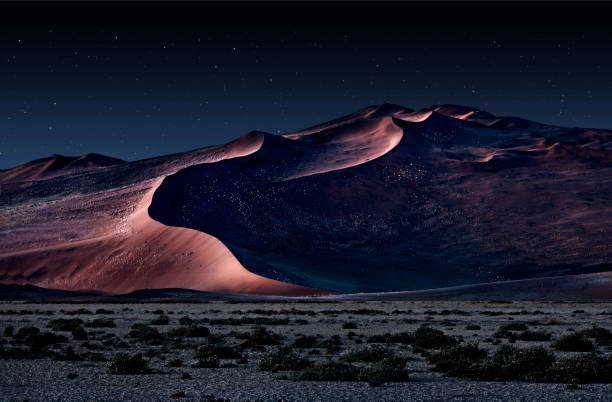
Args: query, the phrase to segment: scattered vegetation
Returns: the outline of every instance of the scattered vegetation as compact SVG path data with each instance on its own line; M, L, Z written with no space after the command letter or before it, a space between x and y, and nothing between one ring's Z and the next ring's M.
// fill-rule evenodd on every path
M264 327L255 327L249 332L245 332L236 334L236 339L243 339L246 341L241 345L244 347L249 347L253 345L279 345L284 338L282 335L273 332L268 330Z
M586 338L580 333L574 333L563 336L554 343L554 348L561 351L582 352L589 352L595 350L595 346L592 341Z
M194 325L187 326L183 326L171 329L168 331L167 335L172 338L177 337L207 337L211 335L210 331L207 327Z
M116 325L113 320L109 319L105 319L97 318L84 324L86 327L97 328L114 328L117 326Z
M372 345L367 347L347 352L340 357L340 360L346 362L378 362L393 356L393 353L388 349L378 345Z
M293 353L286 349L280 349L279 351L272 353L265 354L260 360L258 366L260 370L273 372L284 371L298 371L312 366L313 362L297 354Z
M125 353L117 353L113 358L107 372L110 374L117 374L121 375L136 374L145 374L150 372L147 360L143 359L142 355L139 353L132 355Z
M161 344L163 337L161 333L156 329L142 323L137 323L132 326L132 330L128 333L130 337L146 343L152 345Z
M53 331L66 332L71 332L77 327L81 326L84 321L78 318L72 319L55 319L50 321L48 325Z

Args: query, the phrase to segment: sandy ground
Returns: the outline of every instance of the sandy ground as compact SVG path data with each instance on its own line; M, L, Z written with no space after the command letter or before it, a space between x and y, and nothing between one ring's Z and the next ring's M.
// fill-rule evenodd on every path
M429 370L424 358L412 352L410 346L390 345L397 355L408 357L407 369L411 381L404 383L388 383L380 387L372 387L362 382L300 382L278 378L284 373L259 372L257 365L264 351L247 350L248 363L221 359L221 368L192 368L194 348L206 341L202 338L186 338L182 347L174 348L168 342L152 346L129 338L127 334L134 322L148 323L162 312L169 317L169 324L153 326L162 333L179 326L179 317L189 317L194 320L249 317L288 318L289 323L281 325L265 325L267 329L284 336L283 345L291 345L298 334L321 335L322 340L339 334L341 344L335 353L325 349L300 349L299 353L315 361L325 361L346 351L361 347L367 336L389 332L412 331L424 323L469 342L477 341L483 348L494 349L492 334L504 323L523 321L531 330L543 330L552 333L552 341L570 331L588 328L594 324L611 329L612 303L506 302L379 301L305 302L238 302L216 301L199 303L31 303L7 302L0 304L0 335L10 325L16 332L22 327L35 326L45 331L50 320L62 318L80 318L86 323L98 318L111 319L116 328L87 328L89 341L75 341L70 332L56 332L69 338L60 348L71 345L83 361L57 361L50 358L27 360L0 360L0 400L166 400L179 391L189 400L270 400L344 400L349 401L402 400L609 400L612 384L587 384L571 390L566 384L552 384L479 382L445 377ZM137 375L107 375L108 361L91 361L91 352L110 360L119 351L132 353L142 352L149 361L149 367L158 373ZM234 333L249 331L253 325L233 325L202 323L215 335L222 335L230 346L241 343ZM517 342L517 346L540 344L550 347L550 342ZM168 367L167 362L180 358L183 367ZM344 329L342 323L355 322L357 329ZM109 333L117 336L115 344L104 345L105 340L113 338ZM0 345L7 346L11 338L2 335ZM480 326L480 330L466 330L471 323ZM190 373L192 380L181 379L182 373ZM98 309L110 310L105 314L95 314ZM267 351L275 351L277 346L265 346ZM600 347L600 353L609 354L610 350ZM352 338L347 336L350 331L357 333ZM71 373L77 374L76 378L68 379ZM100 349L91 349L91 345L98 345ZM559 357L568 353L555 352Z

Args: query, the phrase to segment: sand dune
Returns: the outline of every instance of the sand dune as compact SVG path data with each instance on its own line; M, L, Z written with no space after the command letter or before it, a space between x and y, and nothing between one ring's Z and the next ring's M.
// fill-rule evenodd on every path
M3 190L0 200L0 281L64 289L94 289L121 293L144 288L186 288L208 291L287 295L321 294L320 288L340 292L374 292L439 288L507 280L520 280L611 271L610 237L607 229L612 222L612 136L611 131L548 126L514 117L498 117L475 108L453 105L438 105L416 111L398 105L386 104L369 108L283 137L254 131L228 144L130 163L105 163L91 156L60 163L43 159L0 173ZM609 283L596 289L598 295L610 288Z
M63 174L72 174L94 168L100 167L111 166L124 163L122 160L94 153L92 153L76 157L56 155L46 158L39 159L18 167L0 172L0 182L17 181L26 181L52 177Z
M115 293L124 293L143 288L164 288L173 287L222 292L283 295L309 295L318 293L312 289L280 282L253 274L245 269L219 240L204 233L189 229L165 226L151 219L147 212L154 191L162 180L163 176L132 184L129 188L130 192L120 189L109 189L104 193L116 193L109 203L99 203L102 214L125 208L131 210L111 225L102 221L103 217L79 220L71 220L73 232L81 232L68 242L60 236L47 240L48 246L16 250L24 244L12 240L11 251L0 255L0 280L4 283L26 283L44 287L69 290L92 289ZM243 156L256 151L264 141L261 133L251 133L225 146L211 148L195 160L189 158L182 165L169 167L167 172L173 172L193 163L209 163L225 159ZM69 202L73 211L78 211L90 218L91 213L82 207L94 202L98 195L90 197L71 198ZM87 231L91 225L104 228L97 237L87 238L93 230ZM3 232L1 238L8 239L12 233ZM60 211L58 220L66 215ZM26 232L25 237L34 235Z

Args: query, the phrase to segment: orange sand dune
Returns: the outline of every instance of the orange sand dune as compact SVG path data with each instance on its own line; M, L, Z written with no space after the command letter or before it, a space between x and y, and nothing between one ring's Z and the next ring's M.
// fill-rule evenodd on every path
M123 293L145 288L183 288L221 292L285 295L308 295L327 293L262 277L246 270L219 240L202 232L184 228L166 226L150 218L147 212L153 194L164 176L132 184L129 188L110 189L102 194L85 195L45 205L44 210L46 214L55 214L56 228L62 228L61 220L70 219L70 229L78 235L68 242L62 233L46 234L45 247L33 247L21 237L36 235L37 227L31 224L31 230L20 230L0 232L0 239L5 240L4 254L0 255L0 283L32 284L43 287L71 290L92 289L115 293ZM264 140L261 133L252 133L224 146L213 147L177 163L169 163L165 170L168 174L195 163L207 163L247 155L258 150ZM117 219L104 219L104 215L113 214L122 209L132 211ZM66 214L66 205L70 205L71 214L82 214L75 219ZM99 207L95 214L87 208L91 205ZM90 233L97 233L97 238L87 238ZM53 225L53 219L41 226Z

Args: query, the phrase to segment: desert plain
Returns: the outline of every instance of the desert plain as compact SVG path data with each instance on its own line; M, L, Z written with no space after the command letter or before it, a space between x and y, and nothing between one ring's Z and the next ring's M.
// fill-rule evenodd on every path
M151 301L76 302L72 301L32 302L8 301L0 303L0 400L151 400L260 401L335 400L357 401L398 400L608 400L611 389L610 368L612 303L602 302L316 300L307 298L259 300Z

